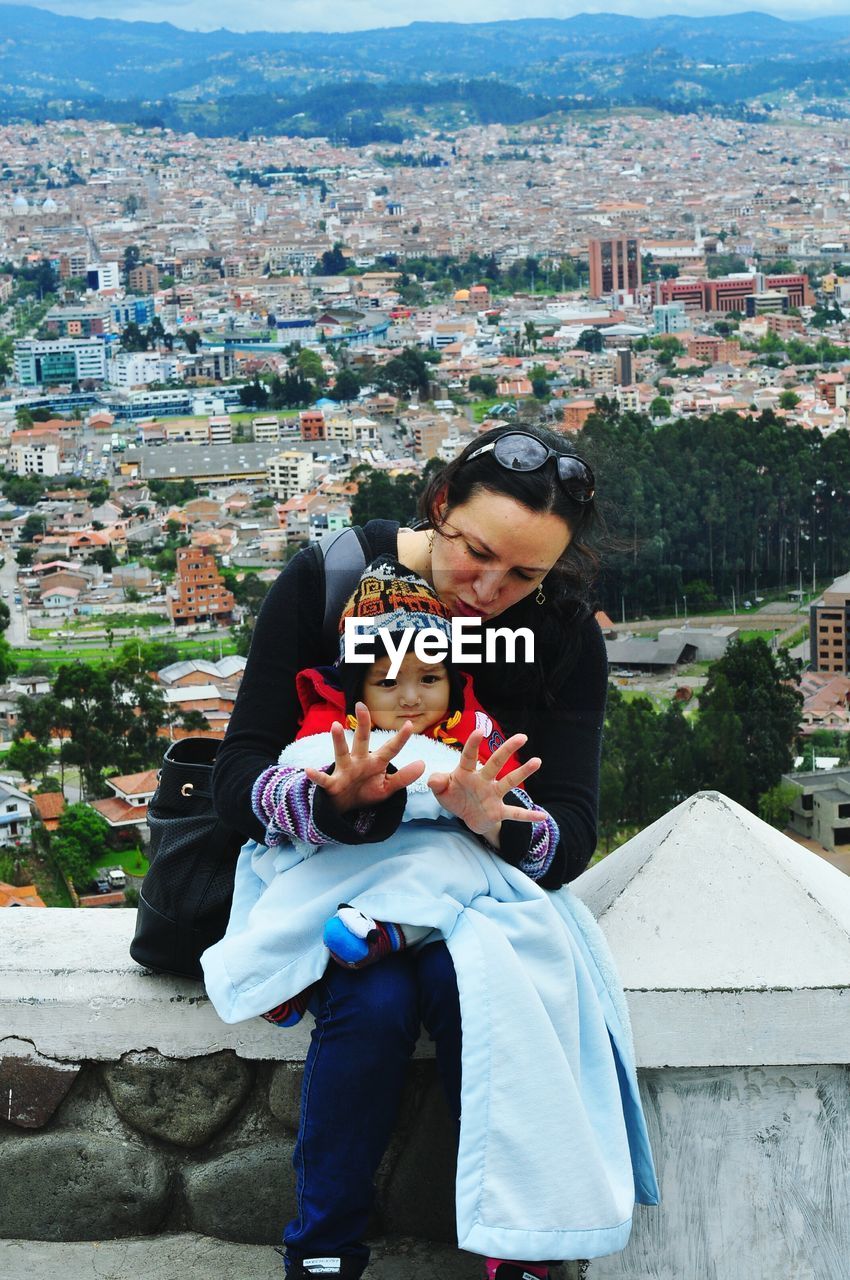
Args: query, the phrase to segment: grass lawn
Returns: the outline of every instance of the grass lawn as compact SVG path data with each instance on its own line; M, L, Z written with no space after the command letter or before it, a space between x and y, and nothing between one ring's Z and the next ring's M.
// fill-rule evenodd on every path
M140 877L145 875L149 867L149 861L137 847L123 850L110 850L101 858L92 862L89 869L90 880L94 881L96 872L101 867L121 867L127 875Z
M486 418L494 406L505 401L496 397L475 402L472 406L474 420L478 425Z
M30 649L18 648L14 649L19 673L24 674L36 664L45 664L52 674L61 665L77 660L92 664L110 663L117 657L118 646L111 648L95 646L75 647L71 645L60 649ZM174 642L180 658L201 658L209 660L219 660L219 641L195 640L187 639ZM229 635L221 641L221 656L233 655L237 650L236 641Z

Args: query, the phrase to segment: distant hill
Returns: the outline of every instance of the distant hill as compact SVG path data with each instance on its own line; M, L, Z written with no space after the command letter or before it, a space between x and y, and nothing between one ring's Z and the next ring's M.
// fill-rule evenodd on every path
M850 17L789 22L757 12L694 19L680 16L644 19L608 14L584 14L566 19L531 19L471 24L416 22L405 27L348 33L189 32L168 24L67 17L25 6L0 4L0 119L81 114L119 120L157 121L210 134L252 131L326 133L359 141L402 138L425 124L527 119L546 110L625 104L650 105L676 110L706 109L745 110L757 99L795 91L802 99L839 112L850 85Z

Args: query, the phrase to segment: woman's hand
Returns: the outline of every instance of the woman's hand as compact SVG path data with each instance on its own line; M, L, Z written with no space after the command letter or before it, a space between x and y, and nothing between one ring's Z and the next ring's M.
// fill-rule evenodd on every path
M544 821L547 815L539 810L506 805L502 799L506 794L540 768L542 762L539 757L531 758L500 780L496 776L512 754L526 743L527 735L516 734L498 748L481 769L477 768L479 746L485 734L477 729L470 736L461 753L460 761L453 772L432 774L428 784L441 806L462 820L469 829L498 847L501 824L505 820L527 822Z
M407 720L401 729L373 752L369 752L369 739L372 725L369 711L364 703L358 702L355 707L356 723L350 750L342 723L334 722L331 731L334 748L334 772L329 774L311 767L304 769L309 780L324 790L334 807L341 814L355 809L372 808L420 777L426 767L423 761L414 761L392 774L387 773L388 766L413 733L413 724Z

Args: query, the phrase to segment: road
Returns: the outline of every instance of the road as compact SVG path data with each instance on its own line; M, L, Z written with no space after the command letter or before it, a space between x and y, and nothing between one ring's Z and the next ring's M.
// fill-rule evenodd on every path
M9 627L5 633L6 638L13 649L26 646L28 641L25 615L21 605L15 604L17 565L10 549L6 554L5 562L0 571L0 590L3 594L4 601L9 607L11 619Z

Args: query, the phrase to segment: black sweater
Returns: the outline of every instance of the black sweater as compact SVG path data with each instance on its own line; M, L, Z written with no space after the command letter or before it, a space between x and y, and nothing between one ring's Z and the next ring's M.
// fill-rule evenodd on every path
M607 663L603 639L596 621L591 617L580 623L576 661L557 689L550 689L554 706L518 687L517 670L501 662L470 667L480 703L497 718L506 734L524 732L529 740L520 757L540 756L544 764L524 785L534 802L555 817L561 837L553 862L540 883L550 889L576 877L586 866L595 847L601 733L607 684ZM216 811L226 824L262 842L265 831L251 807L252 786L263 770L276 763L282 748L296 737L300 709L293 677L302 668L333 662L338 655L323 643L324 577L314 550L306 549L297 554L272 585L259 614L241 686L226 735L217 756L213 774L213 794ZM333 838L352 843L362 841L351 824L334 813L321 790L315 796L317 825ZM398 523L374 519L363 529L373 557L385 553L397 555ZM525 854L531 837L531 823L503 823L500 854L514 864ZM403 792L396 804L389 802L366 840L384 839L396 828L403 809ZM500 626L527 625L535 619L534 607L504 612L495 622ZM534 634L547 670L546 652L559 642L558 633L542 627Z

